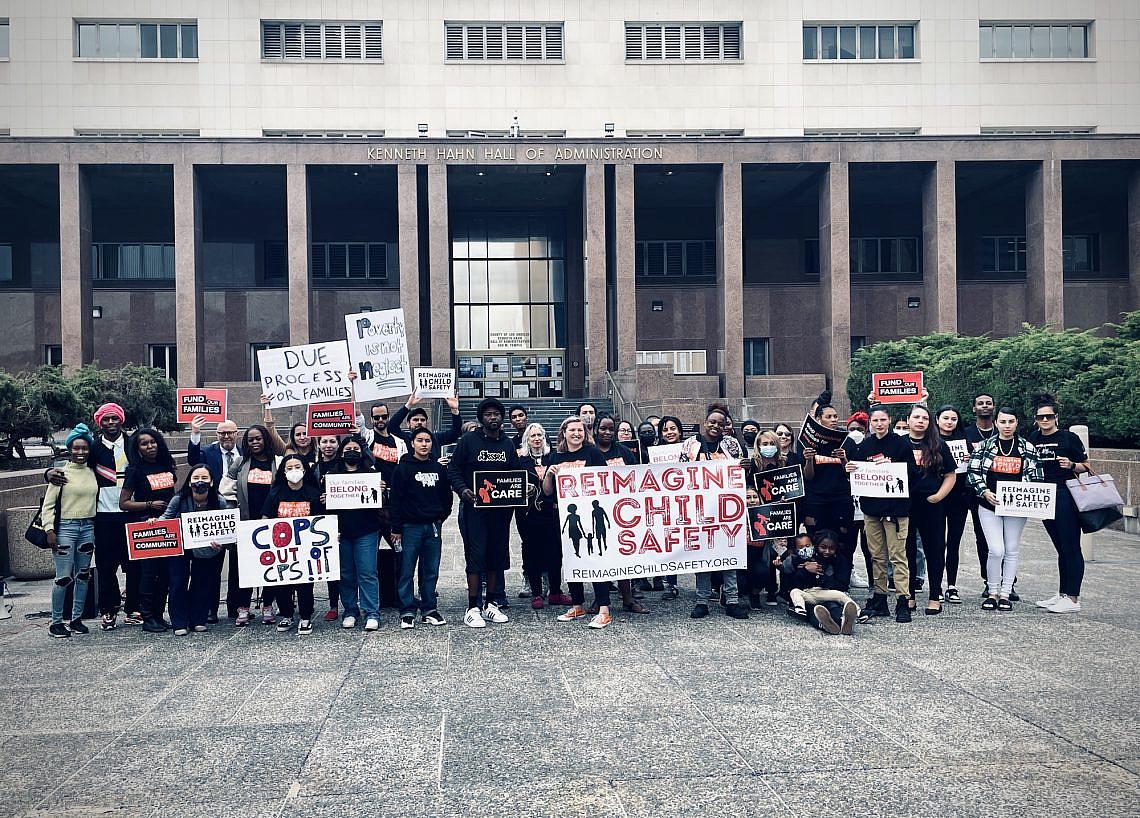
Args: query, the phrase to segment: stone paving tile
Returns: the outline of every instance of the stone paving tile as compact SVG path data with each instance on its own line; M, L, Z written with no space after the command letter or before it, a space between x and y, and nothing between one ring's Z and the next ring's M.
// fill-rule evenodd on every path
M613 782L613 792L621 806L621 814L633 818L656 818L661 815L678 816L726 816L747 815L759 818L780 817L792 818L793 814L784 806L777 792L766 778L753 775L737 775Z
M95 731L123 730L139 718L140 712L133 697L138 696L144 700L155 700L174 686L170 679L141 679L131 683L131 696L124 696L121 686L101 681L92 685L71 681L61 681L58 685L35 689L35 706L27 709L0 708L0 729L13 734L41 735L83 733Z

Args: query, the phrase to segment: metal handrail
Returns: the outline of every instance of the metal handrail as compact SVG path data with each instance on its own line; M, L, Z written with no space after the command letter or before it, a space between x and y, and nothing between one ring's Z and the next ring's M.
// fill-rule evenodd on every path
M637 417L637 424L640 424L644 419L639 409L634 402L627 400L610 372L607 368L606 373L610 401L621 407L619 414L624 420L626 418L625 407L628 405ZM614 399L616 394L617 400Z

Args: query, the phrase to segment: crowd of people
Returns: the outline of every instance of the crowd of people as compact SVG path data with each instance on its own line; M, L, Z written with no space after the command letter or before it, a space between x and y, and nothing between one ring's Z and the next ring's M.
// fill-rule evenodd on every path
M447 400L451 422L441 431L432 430L427 409L414 394L392 414L385 403L372 404L353 435L312 437L300 422L281 438L267 403L262 422L241 431L233 421L217 423L214 442L204 442L205 420L192 421L183 479L162 433L150 427L124 431L125 412L112 402L94 412L94 429L81 422L66 436L67 463L48 470L42 513L55 563L50 634L57 639L90 632L82 617L95 565L98 624L103 631L134 624L149 632L200 633L225 618L241 628L259 621L281 632L311 633L318 615L312 583L251 589L240 586L234 545L193 548L176 557L129 560L125 523L235 507L243 520L334 514L338 517L340 580L328 583L327 624L374 631L381 627L381 586L393 586L400 629L446 625L437 590L443 547L442 526L457 512L468 590L462 620L471 629L509 622L505 572L511 567L510 530L520 537L525 588L517 595L533 609L558 608L557 621L602 629L612 624L615 593L624 612L647 615L649 593L666 604L678 598L678 576L593 583L589 607L584 583L562 583L562 541L555 477L561 470L647 463L652 447L673 444L678 462L736 461L751 475L786 466L801 466L805 493L796 500L797 536L749 543L745 569L697 573L692 619L704 618L719 607L736 619L748 618L750 611L779 607L830 634L851 634L856 623L889 616L888 595L895 591L894 620L909 623L924 589L926 616L964 602L959 586L965 517L972 516L985 611L1011 611L1015 602L1020 543L1026 519L995 514L997 480L1046 481L1058 484L1056 517L1044 526L1058 553L1059 593L1036 604L1051 613L1078 613L1084 568L1077 511L1063 483L1091 467L1079 438L1059 428L1058 403L1046 395L1035 402L1032 424L985 393L975 397L969 425L954 406L883 406L842 419L825 391L807 411L822 427L847 433L828 455L801 444L791 426L734 420L727 405L714 402L692 429L675 416L619 419L584 402L554 430L530 421L526 406L485 398L465 424L456 399ZM323 483L327 475L379 471L385 496L382 508L326 509ZM910 489L907 497L852 497L848 474L863 462L906 463ZM524 470L528 476L525 508L475 508L475 471ZM963 472L949 443L966 441L970 460ZM871 593L861 606L850 595L859 587ZM761 504L756 488L748 488L748 504ZM861 553L867 577L860 576L855 554Z

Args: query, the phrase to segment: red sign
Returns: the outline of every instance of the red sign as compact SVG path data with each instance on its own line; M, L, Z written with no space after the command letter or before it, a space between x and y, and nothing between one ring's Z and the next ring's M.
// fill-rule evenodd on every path
M183 552L180 521L176 519L147 522L126 523L126 532L129 560L137 560L162 557L181 556Z
M887 404L911 404L921 402L923 391L923 372L899 372L897 373L877 373L872 375L872 403Z
M355 404L351 401L314 404L308 405L308 418L307 423L310 437L318 437L324 435L336 435L351 434L357 431L355 420Z
M228 389L219 389L179 388L177 392L177 423L188 423L197 417L203 417L210 421L221 422L227 419Z

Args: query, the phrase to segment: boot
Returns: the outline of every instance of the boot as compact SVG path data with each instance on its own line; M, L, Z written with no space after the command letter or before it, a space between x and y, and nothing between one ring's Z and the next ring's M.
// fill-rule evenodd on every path
M895 619L897 623L910 623L912 620L912 616L907 595L900 594L897 598L895 612Z
M862 618L865 619L882 616L889 616L889 613L886 595L875 593L866 603L863 607Z

